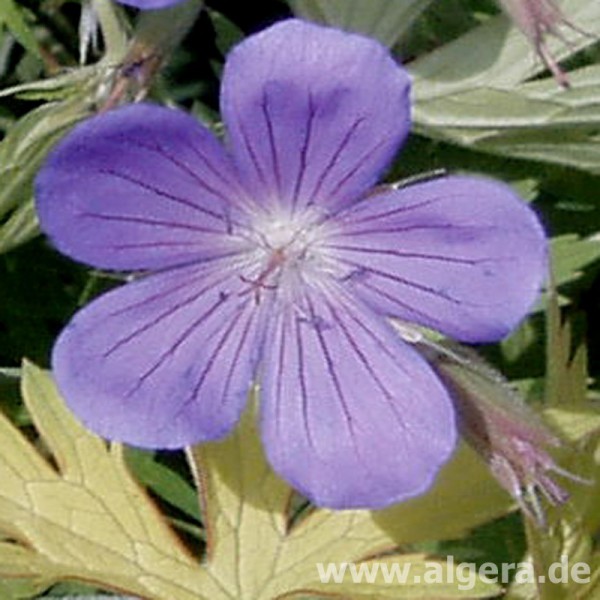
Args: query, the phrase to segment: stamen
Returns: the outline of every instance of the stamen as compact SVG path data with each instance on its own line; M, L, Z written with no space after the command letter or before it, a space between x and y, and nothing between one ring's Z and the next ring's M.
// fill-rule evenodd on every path
M240 293L239 295L242 296L248 293L254 292L256 305L260 305L260 289L268 289L273 290L277 289L277 284L267 284L266 281L269 277L272 274L281 267L282 267L286 260L286 256L284 250L286 248L279 248L274 250L265 269L261 272L257 278L252 279L241 276L239 277L243 282L251 285L251 288Z

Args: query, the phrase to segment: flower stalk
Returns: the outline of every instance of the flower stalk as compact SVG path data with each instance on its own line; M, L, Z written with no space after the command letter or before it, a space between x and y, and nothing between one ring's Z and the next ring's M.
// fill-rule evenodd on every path
M153 80L168 59L171 53L179 44L191 28L203 6L203 0L188 0L174 6L159 10L144 11L140 13L131 41L114 79L111 91L101 107L101 112L111 109L129 100L140 101L146 96Z

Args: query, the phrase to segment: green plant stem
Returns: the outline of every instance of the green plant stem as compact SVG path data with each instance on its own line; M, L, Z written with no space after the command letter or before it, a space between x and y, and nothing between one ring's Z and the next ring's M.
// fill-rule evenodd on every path
M98 17L106 49L105 60L114 63L120 62L126 54L128 46L128 37L122 20L119 16L119 7L111 0L92 0L92 6Z

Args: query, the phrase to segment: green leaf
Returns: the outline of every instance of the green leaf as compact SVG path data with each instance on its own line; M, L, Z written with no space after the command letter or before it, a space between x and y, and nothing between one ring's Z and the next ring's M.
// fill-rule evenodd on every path
M562 432L563 437L575 444L596 435L600 432L600 410L595 409L593 405L576 409L561 407L548 408L543 412L546 418L554 427Z
M56 141L64 134L67 129L89 113L82 101L74 100L45 104L22 117L8 132L6 136L0 143L0 224L0 251L6 251L36 235L37 227L33 207L33 180L42 162Z
M20 205L13 211L5 222L0 225L0 254L8 251L28 241L37 235L38 231L38 222L33 199L33 198Z
M95 71L93 67L81 67L47 79L38 80L24 83L0 90L0 98L14 95L20 98L39 100L55 100L64 99L74 96L79 88L83 85L93 76Z
M129 43L126 27L126 23L123 18L123 14L118 5L110 0L92 0L92 9L96 13L104 42L106 48L105 53L104 60L110 63L116 64L120 64L127 50Z
M575 234L566 234L553 238L551 248L553 273L555 285L559 286L576 280L582 276L584 269L596 261L600 259L600 237L596 236L586 238L582 238Z
M200 492L206 536L206 554L202 563L183 549L161 515L128 472L120 445L108 446L77 423L65 407L48 373L26 363L23 369L22 393L40 438L36 449L6 418L0 415L0 518L0 577L13 577L27 585L49 585L57 581L77 580L154 600L235 600L268 600L302 593L354 597L408 598L425 597L489 597L499 594L497 585L476 579L459 587L460 577L422 579L437 563L447 575L455 567L423 554L399 554L397 549L412 542L462 535L475 525L510 510L510 502L471 451L461 449L428 494L384 511L331 511L314 508L294 520L288 511L292 490L274 474L265 461L253 410L249 410L234 433L223 441L195 447L187 452ZM351 584L347 577L324 584L317 565L339 565L350 562L360 569L379 569L373 579ZM410 579L387 581L384 566L401 569L410 562Z
M582 344L574 351L572 344L572 327L570 321L562 323L557 293L551 280L547 294L546 321L546 374L545 401L548 406L555 407L584 407L588 406L587 397L587 348Z
M348 30L365 34L380 40L384 44L392 46L403 37L423 11L431 4L432 0L288 0L295 14L303 18Z
M408 501L375 514L375 519L393 538L399 544L405 544L428 540L444 540L457 538L465 535L469 530L490 520L506 514L514 508L512 500L508 495L497 483L480 457L467 444L461 444L453 459L442 470L433 488L426 495Z
M38 597L39 594L49 587L48 583L40 579L25 579L19 578L17 579L0 579L0 597L4 600L18 600Z
M572 89L564 91L550 78L530 83L522 82L543 70L543 65L532 60L526 41L516 29L509 29L503 17L499 17L411 64L414 81L414 111L415 131L428 136L469 147L475 150L524 159L566 165L594 173L600 173L599 127L600 123L600 67L596 65L579 69L570 74ZM569 45L563 44L563 56L572 54L600 38L600 4L577 0L568 0L562 8L574 21L582 23L589 35L581 35Z
M576 234L569 233L552 238L550 242L551 269L553 282L547 292L541 296L531 312L533 313L546 310L552 294L556 294L556 299L561 306L571 303L571 299L565 295L558 293L556 288L572 283L583 277L586 270L591 268L594 263L600 259L600 238L596 235L583 238ZM503 346L511 343L511 337L503 342Z
M151 452L131 448L126 450L126 460L138 480L166 501L183 512L196 521L200 521L199 505L196 493L192 486L180 475L157 461L155 455Z
M574 71L571 75L573 88L569 91L558 91L553 80L523 84L509 90L484 87L423 100L416 103L414 114L416 129L421 133L470 147L477 150L519 158L565 165L600 174L600 157L598 128L600 124L600 67L595 66Z
M215 30L215 43L222 56L226 56L233 47L243 40L244 34L242 30L224 15L211 9L206 9L209 15Z
M22 13L22 8L13 0L0 0L0 24L5 24L18 41L31 53L41 59L39 47L35 35L29 26L28 26Z

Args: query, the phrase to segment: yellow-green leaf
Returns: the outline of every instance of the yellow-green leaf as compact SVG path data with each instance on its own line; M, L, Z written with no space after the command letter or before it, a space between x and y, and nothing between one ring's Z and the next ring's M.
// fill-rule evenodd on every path
M120 445L109 447L78 424L64 406L49 375L31 364L25 364L23 371L23 397L57 470L37 451L5 417L0 418L0 531L14 541L0 544L0 576L21 577L46 580L77 579L92 582L102 587L126 591L144 598L160 600L193 600L217 598L217 588L193 557L184 550L155 507L130 475L124 463Z

